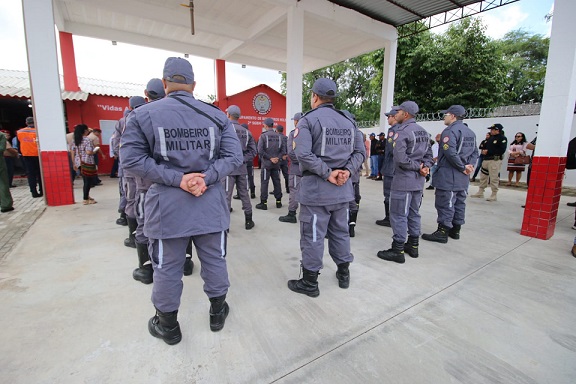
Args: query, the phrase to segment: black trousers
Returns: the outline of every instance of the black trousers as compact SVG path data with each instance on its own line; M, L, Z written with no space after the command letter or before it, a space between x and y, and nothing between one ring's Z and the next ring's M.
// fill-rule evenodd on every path
M26 168L28 182L31 194L43 193L42 181L41 176L40 168L39 157L35 156L23 156L22 158ZM35 188L38 184L38 190Z

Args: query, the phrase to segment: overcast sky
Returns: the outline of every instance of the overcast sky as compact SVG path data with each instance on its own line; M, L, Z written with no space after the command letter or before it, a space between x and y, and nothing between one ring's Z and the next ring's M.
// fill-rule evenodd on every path
M182 56L182 52L172 52L120 43L114 47L110 41L74 36L74 43L78 76L107 80L145 84L151 77L161 77L162 69L166 56ZM480 14L488 28L486 33L493 38L501 38L509 31L521 28L530 32L549 36L551 23L546 23L544 16L552 10L553 0L521 0ZM28 70L21 6L21 0L0 0L0 46L3 52L0 56L0 69ZM231 95L263 83L279 91L281 75L276 71L249 66L243 69L240 64L227 63L227 94ZM195 92L200 99L215 93L214 61L190 55L196 76L197 86ZM109 60L94 60L94 57L114 58ZM446 27L439 27L432 30L442 32Z

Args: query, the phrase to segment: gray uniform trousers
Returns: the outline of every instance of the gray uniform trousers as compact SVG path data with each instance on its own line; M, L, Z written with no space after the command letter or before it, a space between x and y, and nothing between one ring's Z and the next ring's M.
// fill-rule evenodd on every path
M236 184L237 193L242 203L242 209L244 213L248 214L252 213L252 207L248 190L248 175L232 175L228 176L222 180L223 185L227 196L228 207L230 210L234 186Z
M301 204L299 217L300 223L300 246L302 253L302 264L303 268L315 272L323 268L324 239L328 233L328 243L329 253L333 260L337 265L348 262L352 262L354 258L350 251L350 242L348 224L349 217L348 206L347 202L323 206L311 206Z
M435 205L438 215L437 222L448 228L452 228L453 224L462 225L465 223L465 202L467 195L467 191L451 191L436 189L435 192Z
M136 213L136 198L137 190L136 181L134 177L124 175L122 179L124 184L124 190L125 194L126 204L124 211L127 217L132 218L136 218L137 214Z
M357 212L359 211L359 204L361 199L360 190L360 185L359 181L357 182L353 182L354 193L355 195L355 199L350 201L349 204L349 209L350 213Z
M393 240L397 242L401 242L405 243L407 239L407 235L414 237L419 237L421 230L421 217L419 213L419 209L422 201L422 191L401 191L391 190L390 195L390 220L393 233Z
M300 188L300 184L301 176L290 174L289 177L289 199L288 210L296 212L298 208L297 194L298 194Z
M249 187L251 191L255 190L254 177L254 168L253 163L251 160L250 162L246 164L247 169L248 181Z
M139 190L136 195L136 202L135 206L136 208L136 212L137 228L135 232L135 239L137 243L144 244L148 243L148 238L144 235L143 231L145 215L144 214L144 206L145 202L146 190Z
M119 176L118 180L119 188L119 193L120 197L118 211L120 212L124 212L127 203L125 195L124 185L124 181L122 176Z
M393 177L391 176L384 176L383 179L383 189L384 199L384 203L389 203L390 201L390 194Z
M161 239L151 239L148 246L154 271L154 284L152 292L152 302L157 309L163 312L171 312L179 309L183 285L182 280L186 251L190 238L186 237L183 238ZM203 289L209 298L219 297L226 294L230 285L226 265L226 231L202 235L192 236L192 240L196 248L201 265L200 274L204 282Z
M263 168L261 171L261 200L265 201L268 200L268 193L269 181L271 177L273 185L274 196L277 200L281 200L282 196L282 190L280 178L280 169L276 169L272 168L271 169Z

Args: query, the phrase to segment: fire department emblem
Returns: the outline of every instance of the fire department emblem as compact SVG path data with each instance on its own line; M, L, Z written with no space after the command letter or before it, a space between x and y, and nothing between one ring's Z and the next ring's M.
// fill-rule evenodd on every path
M265 93L261 92L255 95L253 99L253 107L257 113L261 115L265 115L269 113L271 109L271 101L270 97Z

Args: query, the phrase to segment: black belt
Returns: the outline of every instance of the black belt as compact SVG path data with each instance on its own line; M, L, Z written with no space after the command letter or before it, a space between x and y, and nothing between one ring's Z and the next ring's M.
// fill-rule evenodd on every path
M503 157L500 155L496 155L492 156L485 156L483 160L501 160Z

